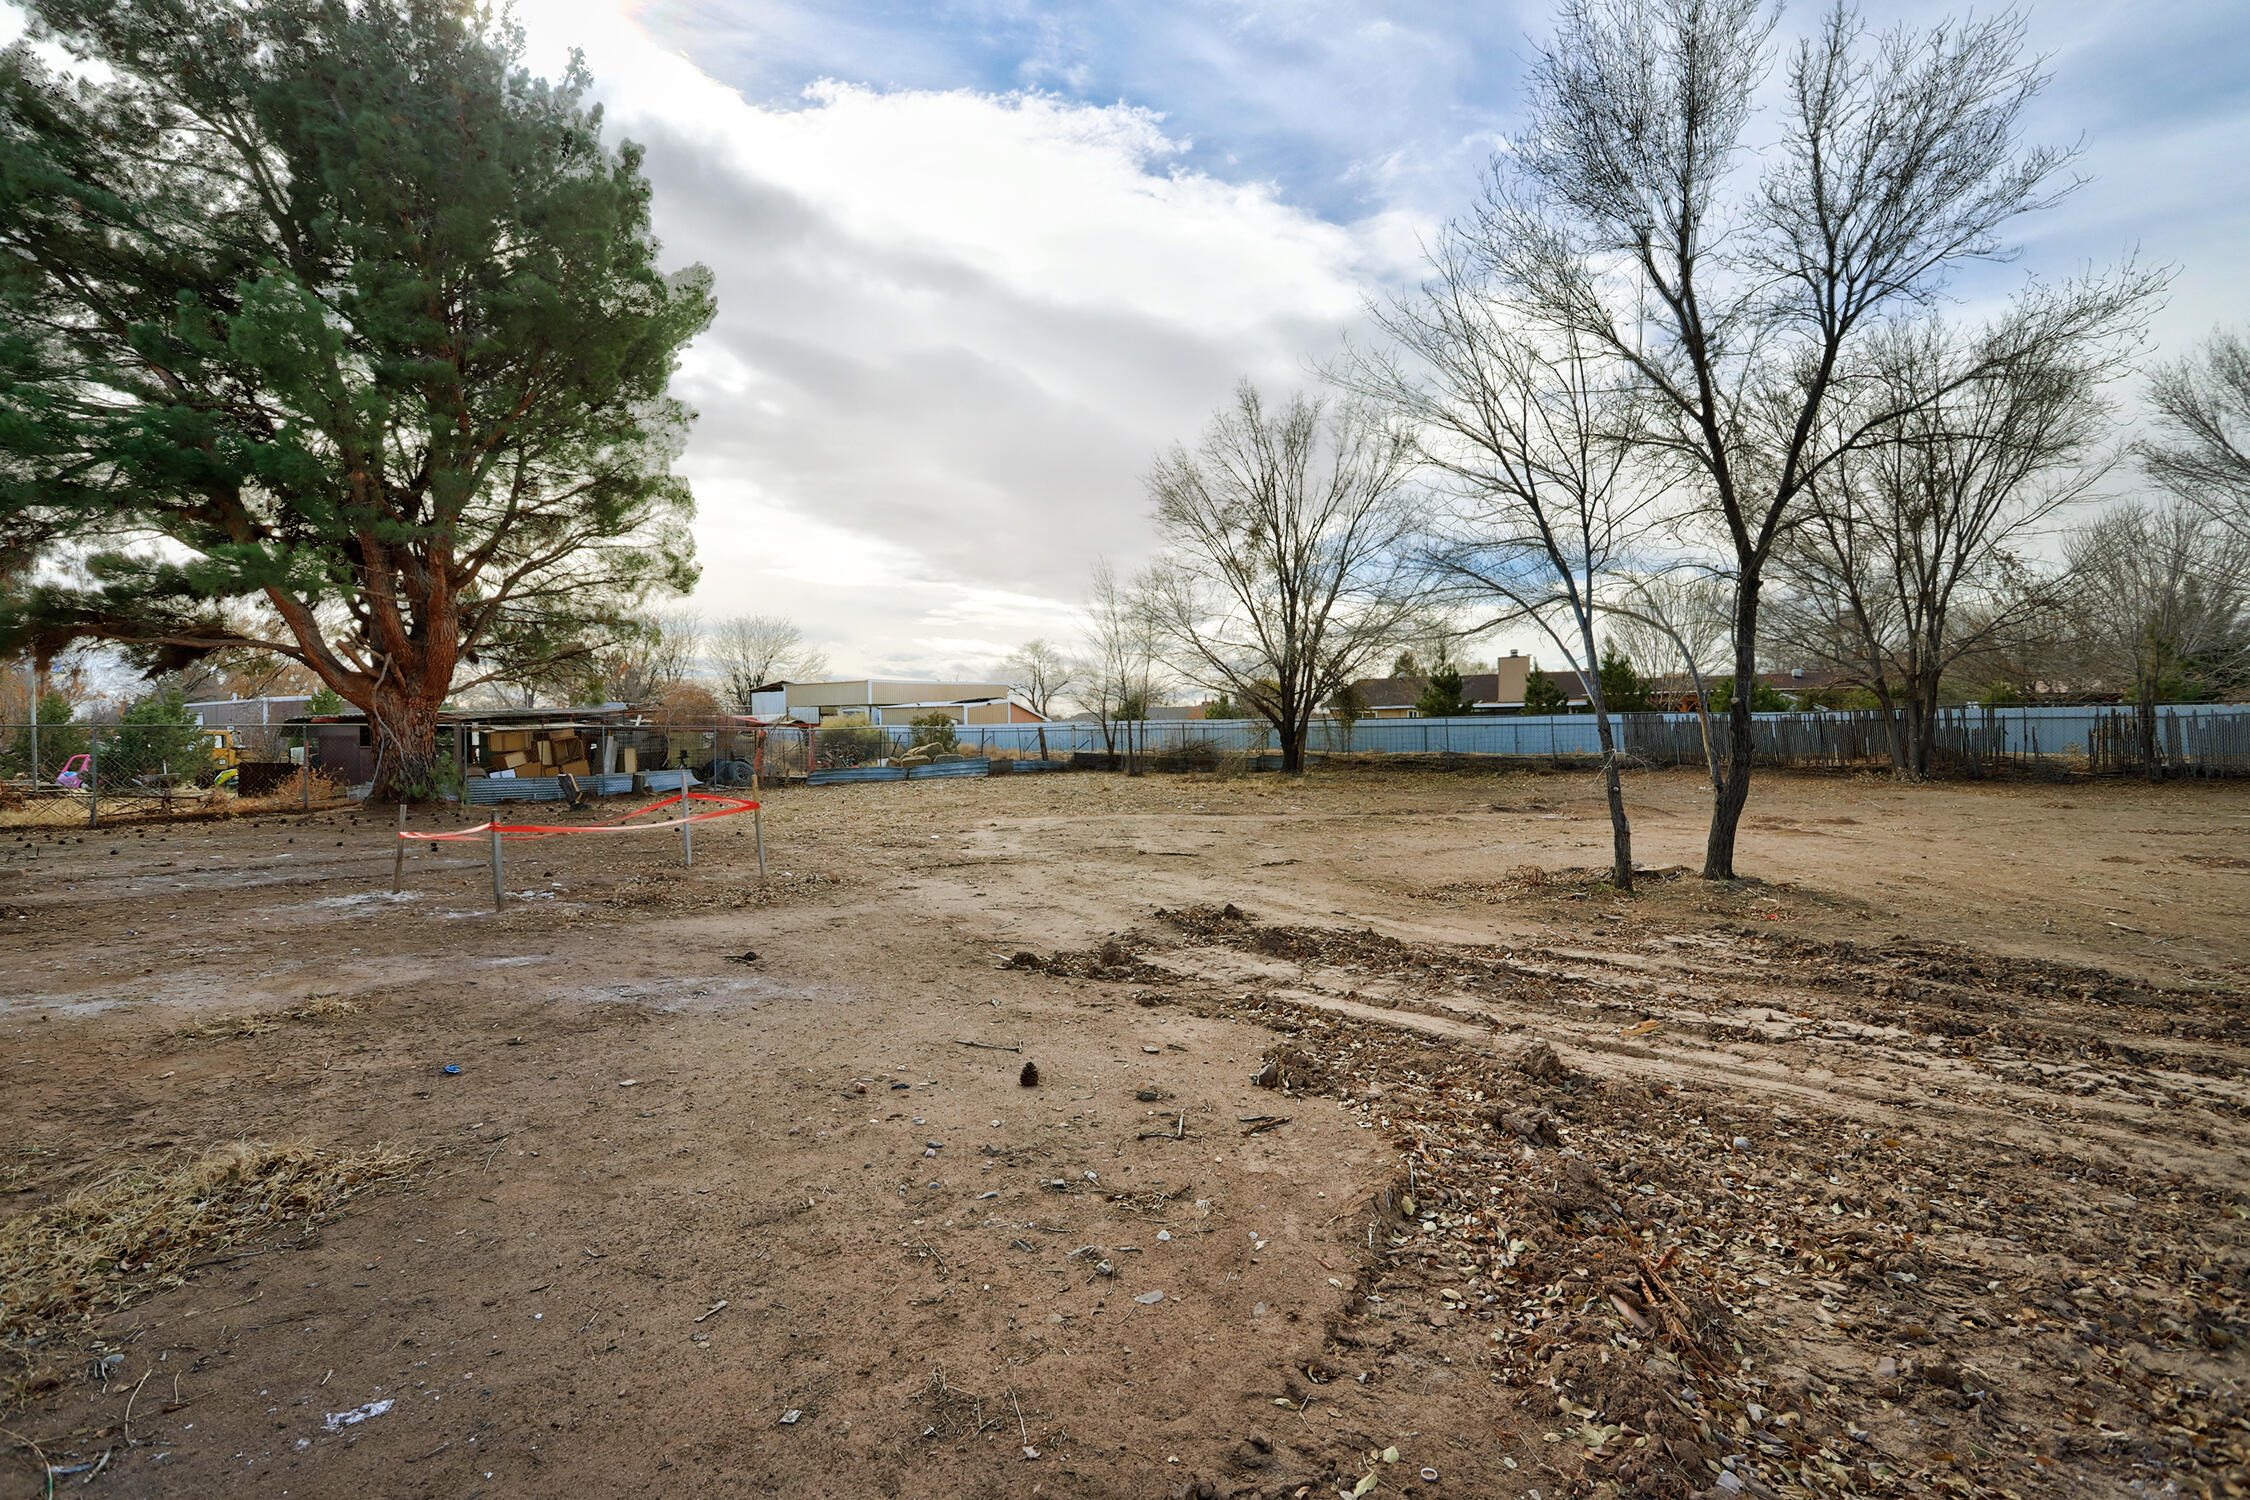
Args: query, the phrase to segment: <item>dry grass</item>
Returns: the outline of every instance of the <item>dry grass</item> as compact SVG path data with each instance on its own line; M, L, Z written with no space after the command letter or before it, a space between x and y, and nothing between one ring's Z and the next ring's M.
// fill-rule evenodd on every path
M334 1214L356 1193L409 1172L419 1160L410 1150L378 1144L364 1150L324 1151L307 1146L237 1142L115 1170L51 1203L0 1222L0 1337L20 1340L124 1306L142 1296L183 1283L193 1266L230 1247L288 1223L310 1228Z
M242 1038L276 1030L283 1022L320 1023L356 1013L361 1008L353 1002L331 997L313 996L296 1005L278 1010L224 1014L182 1032L184 1037L209 1040Z
M43 1158L53 1153L37 1147L17 1147L0 1152L0 1196L28 1191L39 1174Z

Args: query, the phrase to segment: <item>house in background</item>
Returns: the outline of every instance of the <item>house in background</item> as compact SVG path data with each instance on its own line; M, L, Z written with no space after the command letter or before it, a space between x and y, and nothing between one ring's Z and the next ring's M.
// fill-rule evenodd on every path
M1475 714L1515 713L1521 710L1533 659L1513 652L1497 660L1495 673L1464 673L1461 692ZM1421 716L1416 703L1427 686L1427 677L1391 677L1362 680L1354 684L1366 706L1365 717L1372 719L1412 718ZM1589 702L1586 689L1576 671L1548 672L1573 710Z
M751 714L760 719L816 723L854 715L871 724L908 724L915 718L940 713L963 725L991 725L1046 722L1035 710L1018 700L1008 684L866 679L819 682L773 682L756 689L751 696Z

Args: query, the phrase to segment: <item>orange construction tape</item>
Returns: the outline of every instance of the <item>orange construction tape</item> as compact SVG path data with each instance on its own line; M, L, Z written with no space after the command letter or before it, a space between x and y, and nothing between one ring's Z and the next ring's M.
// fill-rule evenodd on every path
M585 825L504 825L493 821L454 833L399 831L398 838L449 841L486 837L497 831L500 835L533 838L572 834L637 832L666 829L756 810L762 805L751 800L691 792L674 795L605 823ZM683 805L690 799L723 805L714 811L694 813L654 823L632 823L628 820L675 805Z

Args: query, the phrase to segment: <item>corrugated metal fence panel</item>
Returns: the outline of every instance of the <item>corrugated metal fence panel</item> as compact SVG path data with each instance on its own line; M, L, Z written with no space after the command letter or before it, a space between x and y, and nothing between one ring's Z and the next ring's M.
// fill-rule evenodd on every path
M480 776L468 778L468 800L473 805L494 805L511 801L562 801L559 778L511 778Z
M473 805L491 805L509 801L563 801L560 778L508 778L479 776L468 778L468 800ZM636 777L628 773L598 774L577 778L583 795L615 795L633 792Z
M980 777L990 775L991 761L986 758L974 758L911 767L905 772L908 780Z
M1308 749L1317 754L1465 754L1543 756L1599 753L1593 719L1587 715L1527 718L1514 716L1359 721L1348 734L1333 720L1316 720L1310 727ZM1130 726L1133 745L1145 754L1160 755L1189 751L1278 752L1278 739L1263 721L1161 720ZM1046 756L1063 760L1073 753L1124 750L1128 727L1116 724L1107 739L1098 723L1066 722L1043 725ZM967 726L958 733L963 750L1037 755L1041 749L1040 725Z
M1419 719L1360 720L1348 731L1337 720L1317 720L1309 727L1308 750L1314 754L1448 754L1538 758L1598 755L1598 734L1591 714L1531 717L1507 715ZM2116 737L2132 710L2111 705L1942 709L1939 728L1956 736L1973 735L1977 754L2010 757L2088 757L2102 736ZM1761 753L1849 759L1885 753L1881 721L1872 713L1757 714ZM1074 753L1125 750L1128 725L1112 725L1108 737L1097 722L1067 721L1043 725L965 726L958 732L961 749L978 754L1040 755L1063 761ZM1133 747L1152 756L1189 752L1275 752L1277 739L1262 721L1159 720L1130 726ZM2165 705L2160 734L2178 734L2185 759L2199 765L2232 766L2250 734L2250 707L2239 705ZM1664 761L1701 761L1701 726L1692 713L1626 715L1625 744ZM911 742L910 728L885 728L900 749ZM1726 729L1723 717L1714 724L1723 751Z
M868 766L814 771L807 776L807 785L826 785L852 783L904 781L908 774L905 768L894 766Z

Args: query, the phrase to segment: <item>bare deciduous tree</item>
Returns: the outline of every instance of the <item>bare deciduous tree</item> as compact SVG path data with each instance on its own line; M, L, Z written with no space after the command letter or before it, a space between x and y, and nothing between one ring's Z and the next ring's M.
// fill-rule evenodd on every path
M827 655L808 644L800 627L786 616L755 614L726 618L709 629L703 641L703 653L716 680L718 697L735 713L751 713L751 694L757 689L778 680L814 680L828 672Z
M1617 730L1599 680L1598 602L1646 534L1661 487L1642 480L1658 471L1631 466L1640 425L1627 369L1571 328L1547 329L1489 294L1475 248L1454 230L1430 257L1431 277L1418 292L1375 309L1376 322L1393 346L1343 366L1338 378L1387 412L1413 439L1419 461L1438 476L1442 498L1419 549L1440 598L1489 612L1479 630L1528 621L1543 631L1586 685L1602 750L1612 837L1612 884L1628 892L1633 886L1631 835L1619 772Z
M2195 354L2158 370L2150 394L2161 436L2144 442L2139 451L2150 477L2240 534L2250 535L2250 342L2237 334L2218 332Z
M1404 486L1413 455L1408 442L1369 410L1350 401L1330 406L1298 395L1271 412L1247 380L1212 422L1194 452L1179 446L1161 460L1147 481L1164 555L1152 571L1150 596L1160 632L1182 677L1247 707L1274 728L1286 773L1302 773L1309 723L1319 706L1396 643L1418 607L1407 552L1414 514Z
M1068 656L1044 638L1033 638L1009 656L1004 664L1014 686L1023 693L1030 706L1043 721L1052 717L1055 701L1075 685L1076 668ZM1048 755L1045 727L1043 722L1037 732L1041 759Z
M1145 721L1163 680L1148 577L1121 580L1106 559L1097 561L1091 578L1086 625L1089 655L1079 669L1080 696L1100 724L1107 753L1118 754L1118 735L1122 729L1129 773L1139 774L1136 735L1145 736Z
M1717 753L1708 679L1722 669L1730 654L1733 607L1729 580L1682 564L1654 572L1623 577L1602 602L1612 634L1629 659L1639 664L1675 660L1688 682L1703 741L1707 770L1716 793L1724 784Z
M2029 567L2024 547L2032 534L2091 488L2108 468L2098 450L2108 417L2098 389L2121 355L2109 336L2046 345L2031 358L1996 363L1986 377L1956 384L1952 372L1985 361L1965 346L1970 340L1933 319L1891 328L1872 341L1864 387L1831 403L1825 421L1856 433L1807 484L1803 511L1774 554L1781 592L1771 613L1770 639L1872 691L1887 719L1894 768L1904 777L1926 778L1942 679L1969 662L1996 660L2048 617L2053 583ZM1861 429L1861 412L1869 406L1902 413L1878 428Z
M1076 667L1062 651L1044 638L1033 638L1013 652L1003 664L1013 686L1023 693L1030 707L1043 718L1051 717L1055 700L1070 692L1076 681Z
M2120 684L2136 707L2142 761L2151 782L2165 775L2154 710L2167 689L2194 681L2206 692L2238 685L2250 670L2250 537L2216 524L2191 506L2124 505L2110 510L2073 535L2067 547L2072 601L2071 658L2080 670Z
M620 625L614 646L595 660L587 687L602 701L644 705L658 704L694 676L701 634L700 623L692 614L652 616Z
M1557 32L1533 66L1526 128L1499 159L1478 219L1479 250L1521 308L1631 365L1651 402L1654 446L1687 471L1727 538L1735 603L1730 754L1713 808L1703 875L1728 879L1751 776L1753 696L1764 568L1804 490L1838 451L1827 404L1862 384L1867 339L1885 317L1935 296L1958 263L2004 253L2003 227L2054 200L2067 153L2021 146L2023 112L2044 80L2022 61L2022 22L2012 14L1871 36L1857 14L1839 5L1789 57L1773 138L1750 140L1756 96L1772 65L1776 9L1765 0L1565 0ZM2020 342L1979 345L1978 361L1952 373L1936 395L2030 353L2042 341L2116 318L2119 305L2148 295L2155 278L2133 271L2026 299L2026 314L2008 321ZM1762 145L1763 170L1751 181L1744 156ZM1869 406L1863 424L1876 428L1898 415Z

